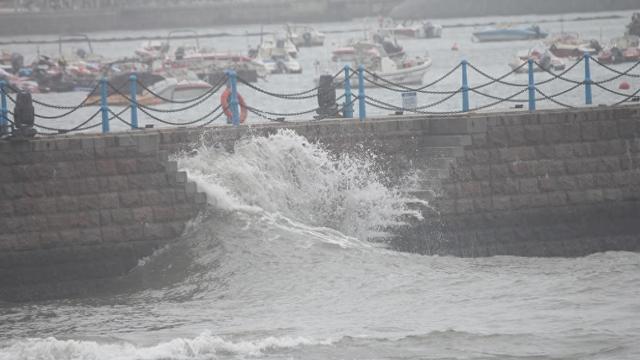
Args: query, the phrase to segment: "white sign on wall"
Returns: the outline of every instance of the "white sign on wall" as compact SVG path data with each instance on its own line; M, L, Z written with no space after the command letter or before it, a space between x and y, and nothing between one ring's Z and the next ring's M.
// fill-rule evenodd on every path
M404 92L400 95L402 95L402 106L404 109L408 109L415 110L417 107L417 96L416 92Z

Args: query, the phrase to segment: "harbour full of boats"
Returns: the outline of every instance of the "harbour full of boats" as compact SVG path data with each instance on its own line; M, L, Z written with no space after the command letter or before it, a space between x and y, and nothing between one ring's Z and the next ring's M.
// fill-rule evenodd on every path
M261 35L258 44L247 51L220 51L200 45L198 33L192 30L179 30L168 33L165 40L144 41L128 57L113 59L94 53L91 41L87 36L73 35L75 41L83 40L83 48L71 52L64 50L68 37L60 36L57 54L40 54L28 64L20 53L5 51L0 52L0 77L11 85L10 89L18 89L35 93L85 91L92 91L98 102L96 87L100 78L105 77L123 93L127 93L130 75L135 74L140 84L137 99L143 104L154 104L160 100L151 94L161 95L160 99L190 99L204 93L226 80L226 69L234 69L244 82L254 82L282 74L297 75L315 69L304 69L300 62L300 53L315 47L328 48L327 59L316 59L314 80L317 84L321 75L338 73L347 65L354 69L363 66L368 72L366 86L374 87L392 83L402 85L421 85L434 63L428 52L430 39L443 37L443 27L430 21L399 22L388 19L373 20L375 26L349 40L345 39L327 44L327 35L307 25L285 25L281 31ZM556 35L536 24L522 25L501 24L477 29L472 33L474 41L481 43L496 41L527 41L526 48L513 48L513 58L505 65L517 72L528 72L526 64L531 58L537 65L533 71L563 71L569 63L587 53L602 63L612 64L626 62L640 61L640 14L634 14L624 34L607 41L583 38L577 33L561 32ZM109 104L127 104L127 99L113 89L109 89ZM339 74L333 79L336 86L344 85L344 74ZM403 45L405 41L413 42L413 53L408 53ZM459 45L455 41L450 49L458 51ZM350 79L353 86L357 85L357 76Z

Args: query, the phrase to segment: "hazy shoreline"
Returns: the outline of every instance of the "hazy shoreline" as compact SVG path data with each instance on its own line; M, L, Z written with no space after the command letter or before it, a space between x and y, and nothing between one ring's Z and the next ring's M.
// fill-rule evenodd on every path
M180 28L199 28L223 25L260 24L291 22L312 22L345 21L355 18L373 16L392 16L396 18L438 18L519 15L526 14L557 14L573 12L592 12L640 9L640 3L636 0L567 0L547 1L503 0L409 0L397 3L386 0L306 0L294 2L253 0L240 3L227 2L201 6L186 6L163 8L139 8L104 10L22 12L0 14L0 33L6 36L77 33L119 30L138 30Z

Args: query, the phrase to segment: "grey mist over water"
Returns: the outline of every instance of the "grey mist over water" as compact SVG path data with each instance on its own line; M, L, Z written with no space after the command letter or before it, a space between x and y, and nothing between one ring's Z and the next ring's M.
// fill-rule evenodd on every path
M200 147L195 154L176 156L179 164L208 196L208 209L190 225L180 241L143 260L122 281L123 292L117 295L26 304L0 304L0 360L31 359L112 359L123 360L212 359L363 359L560 360L631 360L640 359L640 254L619 252L604 253L576 259L497 257L474 259L423 256L396 252L366 240L405 218L420 216L405 205L411 201L399 188L413 180L409 177L393 184L377 169L375 156L367 152L338 156L292 132L282 131L270 137L240 140L232 154L217 148ZM430 52L435 64L427 76L434 79L464 57L495 74L507 72L506 63L516 51L533 44L526 42L475 45L470 41L471 28L446 30L443 40L410 40L404 44L410 53ZM305 74L271 77L262 86L285 90L312 87L314 60L330 57L330 46L300 52ZM621 35L627 18L565 24L565 28L582 32L584 37ZM117 57L131 53L139 44L96 44L96 51ZM242 37L210 40L215 48L243 50L248 46ZM49 94L49 99L73 102L77 94ZM355 34L338 34L327 42L338 44ZM128 279L143 279L147 286L130 288ZM318 29L350 26L354 24L317 24ZM460 43L461 53L450 51L452 42ZM257 98L256 105L279 106ZM559 23L550 26L550 30L559 30ZM460 86L454 78L449 85Z

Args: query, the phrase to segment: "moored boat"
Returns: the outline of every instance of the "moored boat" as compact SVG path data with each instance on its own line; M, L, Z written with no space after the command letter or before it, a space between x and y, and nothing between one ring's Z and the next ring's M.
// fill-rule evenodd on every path
M547 42L549 45L549 50L556 56L562 58L577 58L582 56L586 53L593 55L598 54L602 49L597 40L586 40L581 38L578 34L572 33L563 33L554 36Z
M346 64L356 70L362 64L369 73L372 73L366 77L372 77L373 82L368 81L364 84L370 87L382 84L387 85L384 81L388 81L394 83L402 85L421 84L425 75L432 63L431 59L427 57L423 58L419 57L414 58L404 57L401 59L393 59L388 56L383 48L380 44L371 42L361 41L352 44L350 47L337 49L333 55L333 60L337 68L343 68ZM344 74L340 73L335 80L336 86L341 86L344 82ZM357 86L358 81L357 77L352 77L351 82L352 86ZM318 82L319 78L315 80Z
M325 34L318 31L311 27L307 26L299 26L287 25L286 28L287 36L293 44L297 47L306 47L323 46L325 39Z
M137 102L142 105L156 105L171 101L183 101L197 98L210 90L212 86L206 82L201 80L197 80L169 78L160 80L145 87L149 90L139 89L140 94L137 97ZM125 106L130 105L129 95L127 91L122 91L122 95L110 90L107 100L109 105L120 106ZM87 104L92 105L96 105L100 103L100 96L97 94L90 94Z
M476 40L480 42L501 41L534 40L532 39L545 39L549 34L543 31L537 24L525 27L501 26L487 28L483 30L474 32L473 35Z
M527 64L529 59L533 60L536 64L533 68L533 72L550 71L563 71L566 67L566 63L561 59L553 55L549 50L533 49L525 51L519 52L513 60L508 65L517 73L524 73L528 72L528 66L524 65Z
M598 54L598 61L605 63L616 63L640 61L640 37L632 35L626 35L626 36L613 39L607 47Z
M379 29L382 32L396 37L429 39L442 37L442 26L428 21L422 21L424 22L412 23L403 23L388 27L383 27Z
M264 40L259 46L259 47L251 52L255 61L265 67L268 72L272 74L285 74L283 73L297 74L302 73L302 68L299 62L292 56L287 42L291 43L287 39L277 38Z

